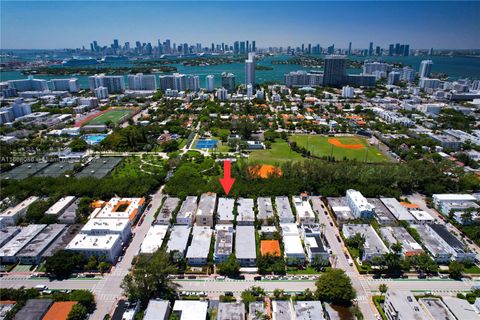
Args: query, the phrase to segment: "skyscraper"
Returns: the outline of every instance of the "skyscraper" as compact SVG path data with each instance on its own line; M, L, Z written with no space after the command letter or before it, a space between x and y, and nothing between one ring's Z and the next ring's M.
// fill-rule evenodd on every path
M393 56L394 52L394 45L392 44L389 45L389 50L388 54L389 56Z
M256 52L256 42L254 39L252 42L252 52Z
M409 56L410 50L410 48L408 44L405 44L404 47L403 56Z
M232 73L223 72L221 75L221 79L222 87L226 89L230 92L234 91L236 86L236 82L235 75Z
M233 48L234 54L239 54L239 43L240 42L236 41L234 43L234 50Z
M373 55L373 42L370 42L369 46L368 55L371 56Z
M327 48L327 53L331 55L334 54L335 50L334 44L333 44Z
M213 75L207 75L206 78L206 87L207 91L211 92L214 91L215 85L215 76Z
M255 55L254 53L250 53L248 54L248 58L249 59L245 60L245 85L251 84L254 88L255 84Z
M188 78L188 89L191 91L199 91L200 87L200 83L199 76L194 75L190 75Z
M348 55L351 55L352 51L352 42L349 42Z
M137 73L139 74L132 75L128 75L128 81L129 89L132 90L136 90L143 91L141 90L149 91L153 91L157 89L156 76L154 75L145 75L141 73Z
M420 78L426 78L430 77L433 61L431 60L425 60L421 61L419 73Z
M240 43L240 54L245 54L246 52L245 43L246 42L242 41Z
M341 87L345 83L346 77L346 72L347 60L345 56L339 55L330 55L325 57L324 64L324 76L323 80L324 82L324 86Z

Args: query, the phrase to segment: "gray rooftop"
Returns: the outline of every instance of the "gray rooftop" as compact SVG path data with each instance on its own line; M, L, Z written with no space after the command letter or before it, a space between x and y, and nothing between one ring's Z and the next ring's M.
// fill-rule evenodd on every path
M167 300L150 300L144 314L143 320L151 320L164 319L168 314L170 310L170 302Z
M323 309L321 301L295 301L294 305L296 320L324 320Z
M456 320L456 319L451 313L441 299L437 298L420 298L419 303L430 313L433 318L433 319L452 320Z
M220 302L218 306L218 309L217 320L244 320L245 318L245 306L243 302L234 302L228 303Z
M338 220L342 220L344 221L354 219L353 215L347 201L346 197L328 197L327 200L328 204L332 210Z
M0 257L13 257L23 248L38 234L48 225L42 224L37 225L29 225L25 227L14 237L6 244L0 249Z
M210 227L202 226L194 226L192 230L192 240L191 244L188 249L187 254L187 258L206 258L208 257L213 231Z
M288 197L284 197L282 196L280 197L275 197L275 202L277 213L281 222L284 220L288 220L292 222L294 221L294 217L293 214Z
M63 213L59 215L58 220L59 223L75 223L76 219L76 212L80 200L78 199L75 201L66 208Z
M476 320L480 318L474 307L465 300L454 297L443 297L443 301L451 312L452 312L457 319L466 320Z
M176 208L177 208L180 201L180 199L175 197L167 197L163 203L156 220L156 223L166 224L165 223L169 224L172 217L172 214Z
M188 242L191 229L192 228L186 225L174 225L171 229L169 240L167 244L167 252L176 251L178 251L183 254L185 251Z
M397 242L402 244L402 250L404 253L411 252L415 252L419 253L423 251L422 247L415 240L408 232L404 227L383 227L379 229L383 239L389 242L389 247Z
M21 231L21 227L15 226L9 226L2 229L0 229L0 248L10 240L17 234Z
M229 255L232 253L233 247L233 232L226 230L221 229L216 232L215 251L215 255Z
M289 320L294 319L294 312L291 301L287 300L286 301L280 300L273 300L272 303L272 314L274 319L279 320Z
M388 210L392 213L395 218L401 221L415 221L414 217L409 213L408 209L403 206L394 198L381 198L382 203L383 203Z
M215 208L216 202L216 194L214 193L205 193L201 195L196 215L199 216L203 216L201 215L208 216L213 216Z
M238 198L237 201L237 211L238 213L237 218L237 222L252 222L252 224L255 220L254 205L254 200L251 198Z
M342 230L342 231L347 239L353 236L358 233L365 237L364 252L366 255L373 254L383 254L388 253L388 249L372 227L367 224L344 224Z
M394 290L388 290L385 296L385 303L392 306L398 315L398 319L421 320L425 320L429 319L426 313L421 307L416 299L412 293L408 291Z
M185 200L183 202L177 214L177 219L180 218L185 218L189 217L192 218L195 213L197 209L197 197L195 196L187 196Z
M266 316L266 309L264 303L260 301L255 301L257 302L250 302L249 305L249 320L263 320L263 316Z
M367 198L368 202L375 207L375 216L376 216L379 223L384 224L391 224L396 222L396 218L394 216L383 203L380 199L376 198Z
M232 198L227 198L221 197L218 202L217 213L218 217L218 221L224 221L222 222L230 221L234 221L234 215L233 213L235 200Z
M436 256L436 255L451 254L453 250L445 244L435 233L431 231L431 229L424 225L413 224L410 226L417 230L422 240L424 245L431 255Z
M51 224L46 227L21 250L17 255L19 257L36 257L41 255L54 241L58 237L66 230L67 225L63 224Z
M15 315L14 320L40 320L46 313L50 307L53 303L53 299L28 299L24 307Z
M258 197L257 200L258 213L257 218L260 220L265 220L274 216L272 201L270 197Z
M256 248L255 231L254 226L237 226L236 231L235 246L235 250L237 259L256 259Z

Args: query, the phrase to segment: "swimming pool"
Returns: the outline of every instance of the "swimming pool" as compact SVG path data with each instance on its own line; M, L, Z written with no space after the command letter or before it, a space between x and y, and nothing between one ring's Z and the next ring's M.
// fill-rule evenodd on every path
M95 145L99 143L107 137L107 134L87 134L82 137L89 145Z
M196 148L201 149L211 149L216 148L218 140L214 140L200 139L196 144Z

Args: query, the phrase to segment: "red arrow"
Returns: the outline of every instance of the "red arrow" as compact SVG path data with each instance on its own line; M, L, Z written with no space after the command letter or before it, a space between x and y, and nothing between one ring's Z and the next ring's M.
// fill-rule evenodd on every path
M228 195L235 181L235 179L231 177L231 165L230 160L224 160L224 177L220 179L220 182L222 185L226 195Z

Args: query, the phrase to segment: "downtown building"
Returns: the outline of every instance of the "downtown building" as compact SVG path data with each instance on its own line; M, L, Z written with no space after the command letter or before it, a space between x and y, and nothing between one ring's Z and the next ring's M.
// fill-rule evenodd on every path
M286 86L291 88L295 87L312 86L310 87L321 86L323 83L323 74L303 71L292 71L284 76Z
M235 75L232 73L223 72L221 75L221 81L222 87L229 91L229 92L233 92L235 90L236 86L236 82Z
M255 87L255 53L250 53L248 54L248 58L249 59L245 60L245 85L252 85L252 87Z
M16 80L12 80L8 81L9 87L14 89L19 92L30 91L47 91L48 89L48 84L46 80L36 79L35 80L33 76L28 76L28 78L26 79Z
M69 79L53 79L50 81L52 88L53 91L67 91L72 93L76 93L80 91L80 88L78 80L79 79L73 78Z

